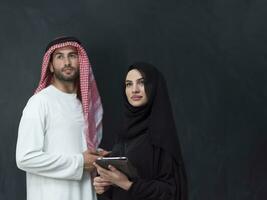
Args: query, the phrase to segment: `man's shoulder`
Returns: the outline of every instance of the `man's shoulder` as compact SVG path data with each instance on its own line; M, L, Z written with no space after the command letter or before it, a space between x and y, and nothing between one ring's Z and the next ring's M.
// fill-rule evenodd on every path
M41 114L45 114L47 111L50 104L48 103L50 102L49 97L49 91L48 93L49 88L48 87L44 89L30 97L26 105L23 110L23 115L28 117L31 118L33 117L31 116L38 116Z
M27 105L36 104L42 104L48 101L49 99L49 86L45 88L39 92L30 97L28 101Z

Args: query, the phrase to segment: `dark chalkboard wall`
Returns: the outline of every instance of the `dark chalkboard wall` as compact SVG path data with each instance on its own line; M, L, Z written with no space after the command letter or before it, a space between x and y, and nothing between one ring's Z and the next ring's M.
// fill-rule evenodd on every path
M52 39L61 35L74 35L82 40L88 52L98 84L105 110L103 147L110 149L113 143L112 131L118 119L117 114L120 110L120 82L124 71L133 61L141 60L153 63L161 70L167 81L187 171L190 190L190 200L262 200L267 199L267 85L266 77L267 73L267 0L203 0L199 1L189 0L90 0L62 1L48 0L42 1L32 0L24 1L0 0L0 69L1 74L0 113L0 200L26 200L25 183L25 173L16 168L15 159L15 151L18 125L22 110L37 85L40 75L40 66L45 46Z

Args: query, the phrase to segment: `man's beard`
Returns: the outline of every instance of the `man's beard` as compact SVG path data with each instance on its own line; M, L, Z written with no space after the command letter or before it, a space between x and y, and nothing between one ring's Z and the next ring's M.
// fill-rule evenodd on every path
M74 82L78 79L79 75L79 69L75 68L71 66L66 66L60 70L56 70L54 67L54 74L55 78L61 81L68 82ZM70 75L66 75L64 74L64 70L67 70L65 69L70 69L74 71L75 72Z

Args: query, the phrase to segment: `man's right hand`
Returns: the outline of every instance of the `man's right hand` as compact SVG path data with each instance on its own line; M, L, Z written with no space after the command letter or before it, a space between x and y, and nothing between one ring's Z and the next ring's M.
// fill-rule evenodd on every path
M92 172L95 168L93 164L100 155L97 152L89 150L87 150L83 152L84 164L84 169L90 172Z
M92 172L95 168L96 167L92 164L96 161L97 158L106 156L111 153L111 152L103 150L104 149L101 149L97 151L87 150L83 152L84 164L84 169L90 172Z

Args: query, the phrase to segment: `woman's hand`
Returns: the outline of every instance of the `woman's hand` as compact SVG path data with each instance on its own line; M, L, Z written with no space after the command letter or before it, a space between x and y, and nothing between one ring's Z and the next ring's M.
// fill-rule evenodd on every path
M93 184L96 192L98 194L102 194L109 189L110 185L112 185L112 183L109 183L111 182L105 180L99 176L97 177L95 177L94 180Z
M94 164L94 165L96 168L98 172L98 173L102 179L116 185L121 188L125 190L129 190L133 182L129 181L128 177L114 167L110 165L108 166L109 168L109 170L107 170L101 167L95 163Z

